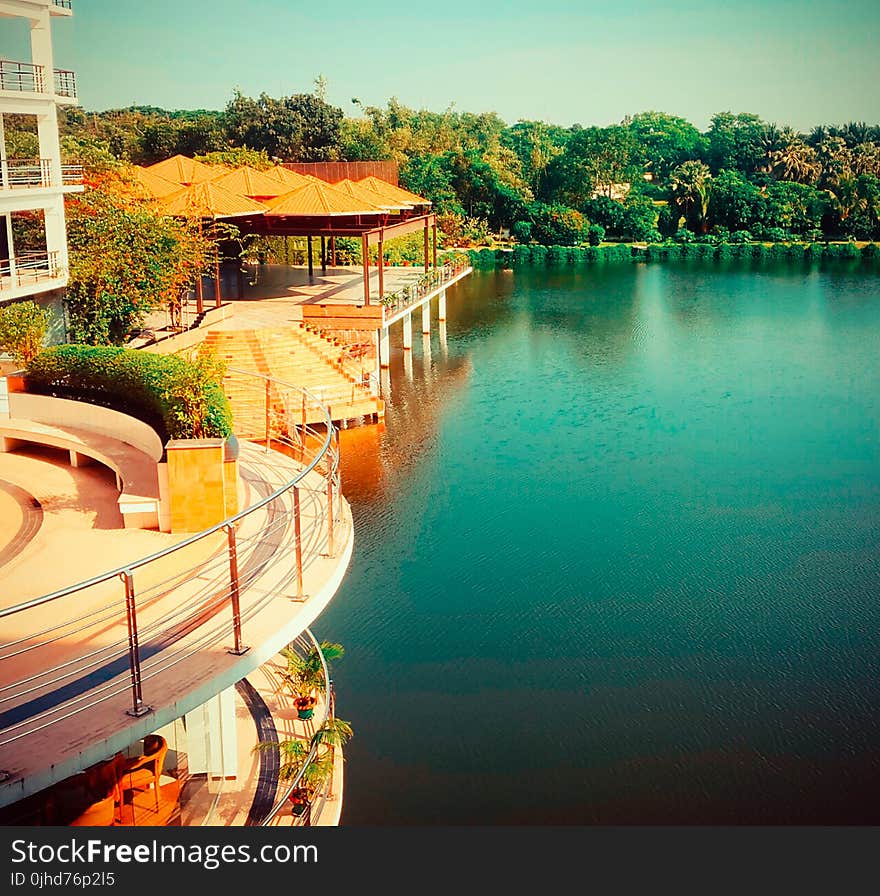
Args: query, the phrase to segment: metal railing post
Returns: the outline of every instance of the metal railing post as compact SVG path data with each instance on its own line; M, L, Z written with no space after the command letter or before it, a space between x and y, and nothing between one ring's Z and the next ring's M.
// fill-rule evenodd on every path
M128 633L130 670L132 690L132 708L125 711L130 716L139 717L150 712L152 708L145 705L142 698L142 687L136 612L135 592L132 574L128 569L119 574L125 585L126 614Z
M295 553L297 584L297 599L304 599L302 546L301 523L300 496L298 485L293 485L294 512Z
M265 381L265 449L268 453L270 445L270 405L271 381L267 378Z
M242 645L241 630L240 599L240 587L235 530L232 524L225 527L227 533L230 574L230 593L233 621L234 646L226 652L235 655L242 655L248 651L250 647Z
M335 556L334 529L333 484L333 466L331 458L328 455L327 495L328 513L327 523L328 527L328 555L331 559Z

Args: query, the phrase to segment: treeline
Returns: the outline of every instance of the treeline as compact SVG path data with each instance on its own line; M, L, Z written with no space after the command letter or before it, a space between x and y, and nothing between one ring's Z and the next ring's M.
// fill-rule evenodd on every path
M223 111L168 111L144 106L98 113L67 109L61 125L67 154L98 158L101 153L145 165L178 153L194 156L246 147L278 160L297 161L392 159L399 164L402 185L433 200L448 240L465 245L492 244L493 236L507 228L517 241L557 245L599 244L608 239L655 242L683 231L760 240L867 240L880 238L880 126L857 122L836 126L819 125L805 134L748 113L717 112L705 133L681 117L645 111L608 127L561 127L532 120L508 125L494 113L412 110L392 98L385 107L364 106L355 98L350 115L325 101L323 80L319 79L315 92L277 98L234 95Z

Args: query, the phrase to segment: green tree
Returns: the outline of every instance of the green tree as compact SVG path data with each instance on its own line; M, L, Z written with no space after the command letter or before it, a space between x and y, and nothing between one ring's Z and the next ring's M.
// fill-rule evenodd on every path
M263 93L256 99L249 98L236 91L226 108L224 115L227 135L234 145L265 151L268 155L287 161L322 161L337 158L339 154L340 133L343 111L310 94L297 94L276 99Z
M708 209L709 225L716 227L724 227L731 231L752 230L757 224L762 224L765 216L765 198L760 189L737 171L722 169L712 181Z
M552 205L536 202L529 207L532 221L532 234L534 239L541 244L570 246L577 245L587 239L588 231L588 222L581 213L574 209L559 205Z
M674 169L687 160L699 160L705 150L705 142L698 129L684 118L654 111L641 112L629 119L627 125L641 149L641 154L648 171L652 173L656 180L666 182Z
M673 171L670 179L671 195L671 202L681 216L685 218L688 228L694 232L706 233L707 225L706 218L708 209L711 174L708 166L698 161L686 161Z
M0 308L0 348L8 352L16 363L26 368L41 351L49 323L48 313L33 301L23 301L10 304Z
M731 169L749 175L759 170L765 157L764 136L766 125L757 115L746 113L719 112L712 117L709 130L706 135L707 143L706 160L714 173L722 169Z

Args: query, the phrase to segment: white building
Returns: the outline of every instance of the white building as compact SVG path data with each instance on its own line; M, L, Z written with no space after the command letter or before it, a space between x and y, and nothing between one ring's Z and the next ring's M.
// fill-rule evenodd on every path
M21 35L29 34L29 52L26 39L21 42L21 59L0 59L0 238L0 303L32 296L43 303L67 283L68 259L64 206L64 193L82 191L82 166L62 164L58 128L58 106L78 104L74 72L56 68L52 40L52 19L72 16L72 0L0 0L0 26L12 37L16 28ZM37 157L21 158L13 145L13 153L7 153L12 126L18 131L35 133L39 149Z

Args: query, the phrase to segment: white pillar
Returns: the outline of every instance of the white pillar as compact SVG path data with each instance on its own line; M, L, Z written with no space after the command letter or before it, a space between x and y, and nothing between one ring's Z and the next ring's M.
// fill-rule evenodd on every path
M446 321L446 290L442 290L439 294L438 301L438 317L439 321Z
M403 319L403 349L409 352L412 348L412 313L407 313Z
M424 365L426 369L430 367L431 361L431 338L429 334L423 334L422 345Z
M430 318L430 302L425 302L422 306L422 334L430 334L431 329Z
M185 716L189 773L205 773L214 778L233 778L237 776L237 762L238 758L234 687L230 687Z
M439 326L439 331L441 350L443 357L447 357L448 352L447 337L447 325L445 320L441 320Z
M406 377L409 381L412 381L414 377L413 364L413 354L411 350L404 352L404 369Z
M11 279L11 286L15 286L16 280L15 254L14 249L12 223L12 215L10 213L5 216L6 225L9 269L9 275Z
M54 63L52 46L51 19L48 7L30 19L31 60L33 64L42 67L43 87L43 92L54 95Z
M387 369L390 365L390 347L389 328L386 326L379 331L379 352L380 366Z

